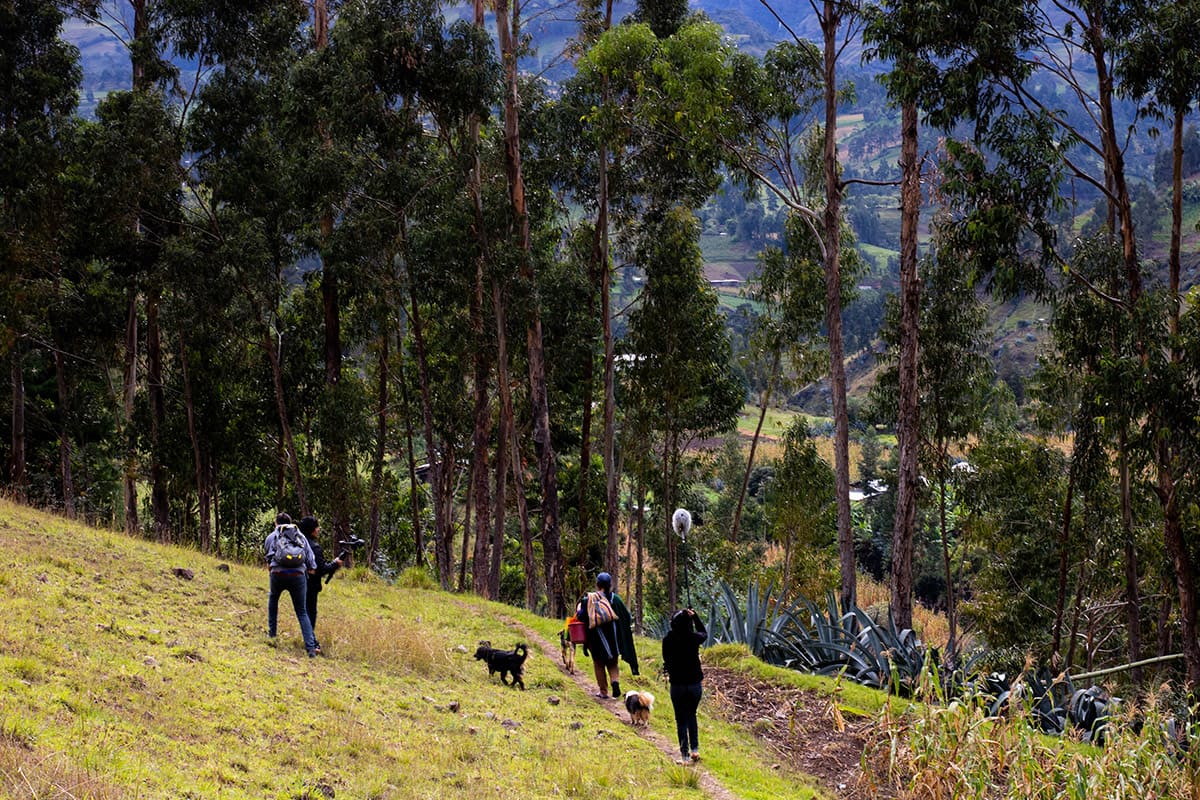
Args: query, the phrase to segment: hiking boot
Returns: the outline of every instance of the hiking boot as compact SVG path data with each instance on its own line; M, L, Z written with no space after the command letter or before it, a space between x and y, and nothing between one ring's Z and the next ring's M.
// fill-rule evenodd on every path
M619 682L614 681L612 684L612 697L617 698L621 697Z

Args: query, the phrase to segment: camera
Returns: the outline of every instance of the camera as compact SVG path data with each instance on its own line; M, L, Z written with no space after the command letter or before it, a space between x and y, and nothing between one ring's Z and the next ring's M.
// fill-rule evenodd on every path
M342 558L348 555L351 555L354 550L366 544L365 540L351 533L346 539L337 541L338 549L339 547L337 558Z
M336 559L344 559L352 554L356 550L366 544L365 540L351 533L347 538L337 542L338 550ZM333 572L329 572L325 577L325 583L327 583L333 578Z

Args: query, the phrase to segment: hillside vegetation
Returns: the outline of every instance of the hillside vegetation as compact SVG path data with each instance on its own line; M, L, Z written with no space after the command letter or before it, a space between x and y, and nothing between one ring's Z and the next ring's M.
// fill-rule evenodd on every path
M0 590L6 598L0 636L0 798L183 798L242 797L450 798L553 797L674 798L706 796L693 769L676 766L654 742L632 731L615 702L597 703L531 640L523 692L503 687L471 656L480 639L508 648L534 631L555 643L558 623L503 606L435 591L390 586L360 570L340 575L323 592L318 628L326 656L308 660L286 597L280 607L280 635L274 643L265 636L266 576L261 568L224 562L185 549L156 545L0 502ZM821 796L804 777L779 772L747 732L706 717L701 722L707 773L737 798L808 798ZM673 742L674 728L666 687L658 682L657 642L641 640L642 674L622 686L650 688L659 698L651 730ZM191 580L175 575L175 567L193 570ZM579 666L590 675L590 663L579 653Z

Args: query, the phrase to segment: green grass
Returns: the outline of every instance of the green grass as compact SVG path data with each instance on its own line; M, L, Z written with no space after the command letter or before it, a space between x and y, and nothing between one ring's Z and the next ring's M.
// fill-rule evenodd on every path
M0 501L0 587L7 601L0 622L0 797L279 798L318 796L312 786L327 785L344 798L525 797L697 798L692 780L655 747L583 693L553 662L531 647L523 692L501 687L471 655L482 638L506 647L526 638L522 624L553 641L561 623L509 607L433 590L390 586L359 569L340 575L322 593L318 632L327 656L308 660L286 597L281 606L278 638L265 637L266 575L264 569L237 564L218 570L221 560L78 525ZM702 721L707 771L738 797L799 799L817 796L802 778L774 769L749 733L706 717ZM654 729L673 742L674 728L666 687L657 682L657 642L641 640L643 673L626 684L648 688L661 698L653 720ZM609 749L609 768L595 769L587 758ZM170 572L179 565L195 570L195 580L182 580Z
M756 254L749 249L745 244L738 241L733 236L714 234L703 234L700 238L700 244L703 258L706 263L719 262L731 262L754 261Z
M797 416L803 416L807 418L810 427L819 427L831 423L831 418L816 416L786 409L772 407L767 410L760 436L781 439ZM739 432L748 435L753 435L760 415L760 408L753 404L745 404L739 414L737 425Z
M749 305L755 314L762 314L764 308L762 303L742 296L737 291L718 290L717 295L719 303L722 307L732 310L736 310L744 305Z
M897 250L881 247L867 243L861 242L856 244L857 248L867 261L874 264L877 271L881 274L886 271L889 258L898 258L899 254Z

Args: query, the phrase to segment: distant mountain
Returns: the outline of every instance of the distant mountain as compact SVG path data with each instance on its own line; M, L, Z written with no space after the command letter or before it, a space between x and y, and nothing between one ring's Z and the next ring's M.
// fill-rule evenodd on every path
M795 1L779 3L787 29L757 0L692 0L692 9L706 14L726 30L731 40L748 53L761 55L777 42L790 38L789 27L796 35L816 41L820 38L819 25L808 4ZM90 114L96 102L105 92L130 88L131 70L128 51L117 34L120 24L107 28L77 19L68 20L63 37L79 49L83 74L83 113ZM564 81L574 70L563 54L569 41L577 32L574 4L564 4L559 0L531 0L522 7L524 31L532 37L535 54L523 61L522 68L540 74L552 81ZM636 4L631 0L618 0L614 5L614 19L621 20L633 12ZM847 49L844 59L848 65L859 66L861 47L854 45ZM447 20L468 16L469 8L464 5L445 9ZM185 82L194 76L195 64L177 62Z

